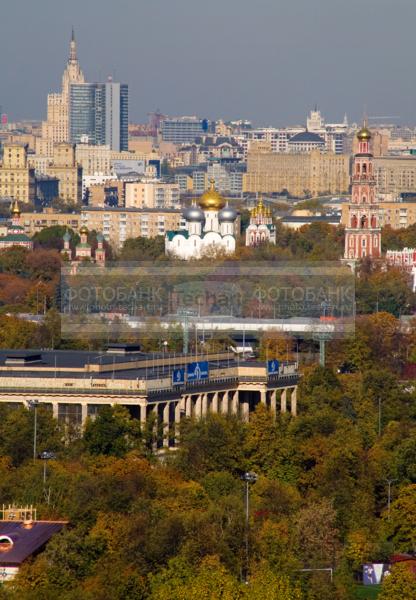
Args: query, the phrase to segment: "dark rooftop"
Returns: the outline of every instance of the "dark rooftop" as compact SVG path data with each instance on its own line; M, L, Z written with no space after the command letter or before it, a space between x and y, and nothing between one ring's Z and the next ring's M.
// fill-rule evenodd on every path
M34 521L27 528L22 521L0 521L0 538L5 536L11 540L10 549L0 551L0 565L19 565L26 559L34 553L42 549L43 547L55 533L59 533L67 522Z
M307 131L303 132L302 132L295 135L289 140L289 144L294 143L301 143L308 142L325 144L325 143L324 139L317 134Z

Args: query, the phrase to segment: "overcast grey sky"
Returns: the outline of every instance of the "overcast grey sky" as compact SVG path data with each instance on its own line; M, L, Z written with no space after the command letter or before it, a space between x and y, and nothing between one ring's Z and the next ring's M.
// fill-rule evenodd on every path
M415 123L416 70L415 65L415 46L416 0L48 0L0 0L0 104L12 119L45 117L48 91L59 91L61 74L66 63L71 26L75 27L80 63L88 81L100 80L113 73L115 80L128 83L130 88L130 120L145 120L148 112L157 108L169 115L194 114L210 118L247 118L260 125L283 125L303 122L307 111L317 102L328 121L340 120L346 111L351 120L361 118L365 104L370 115L400 115L402 123Z

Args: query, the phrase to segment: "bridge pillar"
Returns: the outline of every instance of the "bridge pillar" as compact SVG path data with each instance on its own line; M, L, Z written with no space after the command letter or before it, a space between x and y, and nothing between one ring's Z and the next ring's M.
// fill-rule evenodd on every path
M267 393L266 389L261 389L260 392L260 402L265 406L267 406Z
M237 415L239 411L239 394L238 390L236 390L232 392L233 396L232 397L232 405L231 403L232 409L232 414Z
M57 421L58 420L59 404L57 401L53 401L52 403L53 419L54 417Z
M159 407L158 403L155 403L151 408L153 415L154 420L153 425L152 438L152 448L153 452L156 452L158 447L158 420L159 422L158 415L158 407Z
M208 412L208 395L209 394L205 393L203 394L202 395L202 416L206 416Z
M174 410L175 422L174 426L175 440L174 438L175 445L178 443L180 435L179 426L180 428L181 416L181 409L184 403L184 399L182 398L181 400L175 403L175 412Z
M86 421L88 414L88 406L87 402L82 402L81 405L81 420L82 426L85 426Z
M229 393L228 391L224 391L223 394L221 406L221 412L226 415L229 414Z
M170 403L166 402L163 409L163 446L165 447L169 447L169 442L170 424L169 420L170 414Z
M192 417L192 396L188 395L190 396L185 396L185 406L186 416L188 417Z
M146 406L144 405L139 405L138 410L139 408L140 421L142 429L145 427L147 419L147 413Z
M244 402L241 403L242 420L245 422L248 422L249 420L249 408L250 408L249 404L249 400L246 398Z
M291 395L291 412L292 416L296 416L297 414L297 386L293 388Z
M197 418L201 418L202 414L202 395L200 394L198 394L196 399L195 406L195 417Z
M212 411L215 415L216 414L220 411L218 411L219 399L219 395L217 391L215 391L213 396L212 403Z
M287 388L284 388L282 391L280 400L281 402L281 413L286 413L287 411Z
M275 389L270 391L270 409L273 415L276 416L277 408L277 390Z

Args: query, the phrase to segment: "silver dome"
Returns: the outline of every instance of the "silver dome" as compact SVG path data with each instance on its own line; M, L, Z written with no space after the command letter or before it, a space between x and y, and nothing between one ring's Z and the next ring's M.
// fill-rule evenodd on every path
M238 214L236 210L232 207L227 204L219 213L218 216L219 222L234 222L236 219Z
M191 205L190 207L186 208L183 212L183 216L187 222L200 222L202 223L205 219L204 213L203 212L199 206L195 205Z

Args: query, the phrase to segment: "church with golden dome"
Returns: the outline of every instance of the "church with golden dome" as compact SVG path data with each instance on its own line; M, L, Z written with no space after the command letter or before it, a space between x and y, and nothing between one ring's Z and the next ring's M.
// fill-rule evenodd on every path
M218 251L227 254L233 254L236 248L237 222L238 213L235 209L229 206L221 195L215 188L214 181L211 181L210 187L201 197L197 203L195 202L182 213L185 221L185 227L178 231L171 231L166 233L165 244L166 254L185 260L189 260L193 258L200 258L207 254Z
M7 226L5 231L0 234L0 250L2 250L14 246L22 246L29 250L33 250L33 242L31 238L27 236L23 227L20 222L21 213L18 202L17 200L13 200L10 207L11 217L9 224Z
M265 207L261 199L260 199L255 207L251 211L250 218L250 222L246 230L246 246L255 247L261 244L266 243L276 244L276 229L274 225L271 211L269 208Z

